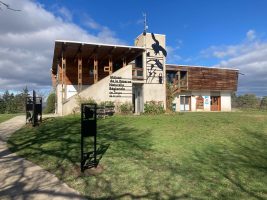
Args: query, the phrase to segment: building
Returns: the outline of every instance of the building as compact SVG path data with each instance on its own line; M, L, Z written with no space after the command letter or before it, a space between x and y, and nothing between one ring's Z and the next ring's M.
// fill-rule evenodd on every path
M51 73L53 86L56 92L56 112L61 115L73 113L77 108L79 103L77 99L91 98L98 102L109 101L113 101L115 104L130 103L134 104L134 113L140 113L144 111L144 103L154 101L166 108L166 84L172 84L174 97L173 108L176 111L231 111L231 93L237 90L238 74L238 69L229 69L174 65L166 64L167 51L166 50L165 35L149 33L141 34L137 37L133 46L112 45L59 40L55 41L54 55Z

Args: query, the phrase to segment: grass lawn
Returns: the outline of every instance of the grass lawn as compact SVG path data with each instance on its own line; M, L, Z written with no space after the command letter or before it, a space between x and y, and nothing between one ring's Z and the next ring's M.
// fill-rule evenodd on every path
M10 119L18 115L19 114L0 114L0 123L1 123Z
M66 183L80 192L90 199L210 199L267 199L267 113L259 112L238 112L234 113L185 113L170 115L146 116L116 116L98 121L98 148L103 149L100 164L105 170L100 174L88 176L82 176L78 173L80 154L80 121L79 116L70 116L45 120L38 128L26 127L13 134L9 141L11 150L50 171ZM92 141L88 138L88 145Z

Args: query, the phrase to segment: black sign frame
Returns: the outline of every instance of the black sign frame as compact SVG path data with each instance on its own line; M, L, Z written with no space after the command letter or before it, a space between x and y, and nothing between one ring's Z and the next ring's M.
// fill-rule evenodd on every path
M42 122L42 97L36 97L36 93L33 89L33 96L26 97L25 102L26 121L26 125L28 123L31 123L33 127L37 125L39 125L40 122Z
M81 104L81 159L80 164L81 172L84 172L84 170L90 167L97 167L97 117L97 104L87 103L83 104ZM87 137L93 137L93 159L91 162L90 158L91 152L85 152L85 138Z

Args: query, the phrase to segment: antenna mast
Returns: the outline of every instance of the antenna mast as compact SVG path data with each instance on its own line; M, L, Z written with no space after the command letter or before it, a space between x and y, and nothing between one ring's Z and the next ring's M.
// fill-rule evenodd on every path
M146 35L148 28L147 22L147 18L146 13L143 13L144 21L144 28L143 35Z

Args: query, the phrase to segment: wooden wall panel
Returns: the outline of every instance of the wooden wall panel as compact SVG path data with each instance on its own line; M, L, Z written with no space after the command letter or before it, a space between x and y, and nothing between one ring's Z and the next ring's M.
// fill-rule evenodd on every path
M174 67L167 67L167 73L169 69L170 70L183 70L187 71L188 75L188 90L228 90L235 91L237 90L238 78L238 70L234 70L222 69L215 68L193 67L182 67L176 66Z

